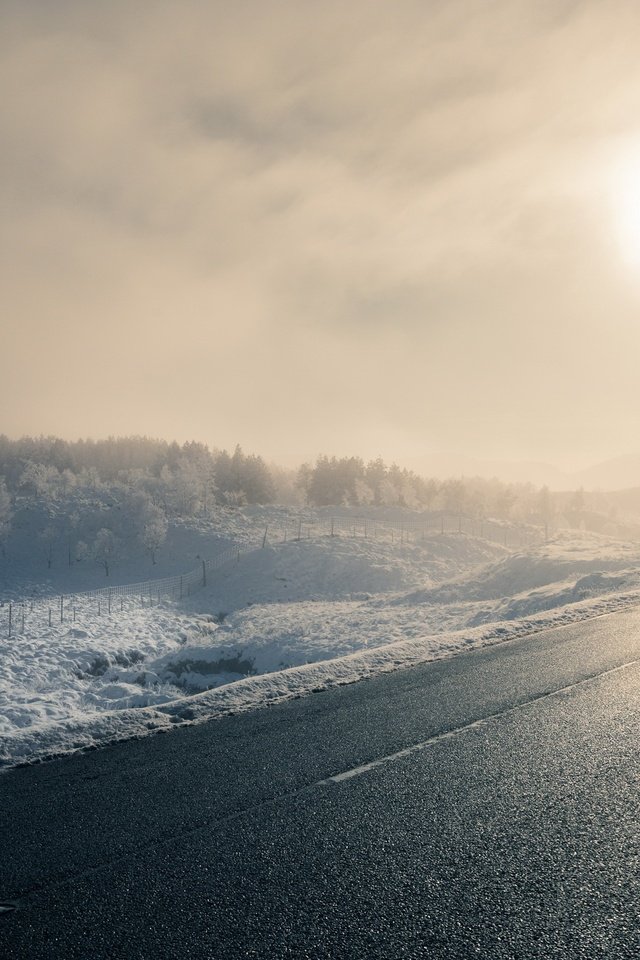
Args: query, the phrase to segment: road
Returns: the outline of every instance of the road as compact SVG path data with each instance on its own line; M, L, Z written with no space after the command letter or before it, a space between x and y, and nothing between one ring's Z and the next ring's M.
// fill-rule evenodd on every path
M489 960L540 958L638 958L640 954L640 611L630 610L314 695L271 708L9 772L0 778L0 900L10 908L0 914L0 958L154 960L261 958Z

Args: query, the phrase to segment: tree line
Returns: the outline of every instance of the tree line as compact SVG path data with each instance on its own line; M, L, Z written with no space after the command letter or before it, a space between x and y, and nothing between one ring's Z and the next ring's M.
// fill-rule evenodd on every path
M534 522L550 510L550 493L546 488L540 489L525 483L505 483L497 479L454 477L443 479L425 478L394 463L389 466L380 458L366 462L357 457L340 458L320 456L314 465L303 464L298 471L297 484L306 503L315 506L393 506L422 510L436 510L478 518L493 517L500 519L527 520Z
M67 441L54 437L24 437L14 441L0 434L0 473L10 494L28 494L57 498L78 486L93 487L116 482L149 490L155 498L163 502L169 513L187 515L207 509L214 503L265 503L273 501L275 494L270 472L261 456L246 455L238 445L231 455L225 450L210 450L205 444L194 442L180 444L138 436Z
M293 471L268 465L259 455L245 453L239 445L231 453L193 441L181 444L139 436L69 441L54 437L24 437L14 441L0 435L0 549L4 549L16 511L38 507L45 520L39 533L37 549L49 568L63 558L68 565L88 559L99 564L108 576L117 559L143 550L154 564L171 520L214 517L218 509L272 503L318 507L394 507L446 512L466 516L532 522L551 530L563 512L572 527L584 522L587 501L581 490L571 498L526 483L512 484L486 478L425 478L395 464L387 465L381 457L367 462L356 456L336 458L323 455Z
M48 569L62 560L70 566L87 559L99 563L108 577L114 564L143 550L154 565L171 520L210 517L222 506L233 507L274 501L275 491L270 472L260 456L244 453L238 445L232 453L191 441L182 445L140 437L113 438L106 440L65 441L55 437L23 438L14 441L0 436L0 550L4 553L14 519L21 512L23 530L29 529L28 511L37 510L41 525L31 551L45 561Z

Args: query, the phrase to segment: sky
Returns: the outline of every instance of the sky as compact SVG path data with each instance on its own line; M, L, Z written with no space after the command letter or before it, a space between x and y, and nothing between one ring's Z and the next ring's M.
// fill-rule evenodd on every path
M548 461L570 470L640 447L640 5L630 0L322 0L179 1L0 0L0 160L2 176L0 433L76 437L139 434L243 448L290 466L322 453L383 458L426 471L435 459Z

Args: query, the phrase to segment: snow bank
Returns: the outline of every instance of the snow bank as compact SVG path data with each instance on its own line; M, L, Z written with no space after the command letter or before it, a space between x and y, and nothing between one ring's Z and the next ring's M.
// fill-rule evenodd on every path
M433 659L640 602L640 558L634 546L598 537L562 537L527 554L509 555L503 548L464 536L447 535L407 544L343 537L285 543L258 551L217 575L213 584L183 603L144 607L131 602L124 611L100 616L91 607L75 625L27 623L24 636L0 639L0 764L10 765L128 737L136 737L180 723L201 721Z
M640 590L630 594L613 596L585 602L547 614L534 616L525 620L403 641L321 663L316 663L250 678L245 678L199 695L177 699L160 706L131 709L129 704L123 709L46 724L36 724L7 738L0 753L0 766L7 767L51 758L82 749L90 749L120 740L138 738L185 723L201 723L324 690L332 686L349 684L383 673L405 668L552 627L611 612L640 602Z

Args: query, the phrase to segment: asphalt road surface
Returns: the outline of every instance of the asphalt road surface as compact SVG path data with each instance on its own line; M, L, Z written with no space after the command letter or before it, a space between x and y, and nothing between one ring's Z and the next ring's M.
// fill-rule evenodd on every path
M630 610L245 714L10 772L0 777L0 918L0 958L110 960L336 958L430 958L637 960L640 956L640 611Z

